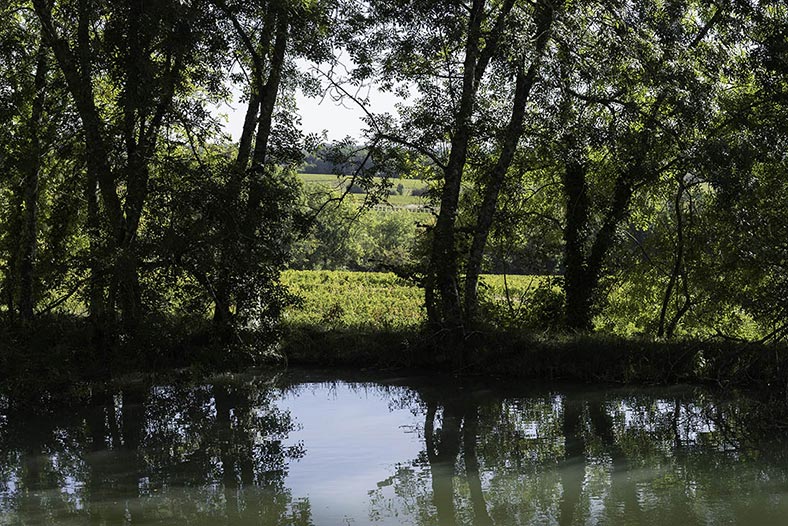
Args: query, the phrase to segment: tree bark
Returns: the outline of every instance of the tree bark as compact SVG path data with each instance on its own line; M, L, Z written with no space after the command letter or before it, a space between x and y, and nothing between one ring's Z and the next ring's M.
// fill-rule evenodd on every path
M37 256L38 224L39 173L41 169L41 143L39 133L42 122L46 91L46 79L48 71L47 48L42 44L39 49L34 84L35 93L29 125L29 132L28 161L24 184L24 198L25 212L19 273L20 277L19 306L20 319L24 322L32 321L35 302L34 293L35 271L35 261Z
M11 210L14 210L9 219L8 230L10 243L8 260L3 284L4 300L7 311L7 317L9 322L15 322L17 315L18 270L21 248L21 242L23 226L22 222L23 208L23 201L21 188L16 188L11 201Z
M523 123L526 105L531 91L536 81L537 72L548 41L556 7L544 0L537 5L534 16L536 23L536 55L528 69L518 68L511 117L505 130L502 149L494 167L489 172L481 206L477 215L477 221L466 268L465 289L465 318L470 321L474 320L477 304L478 283L485 249L496 211L499 196L507 173L513 161L517 146L523 133Z
M477 69L480 55L481 29L485 0L474 0L470 14L465 52L462 92L451 141L449 159L444 172L444 181L440 202L440 208L433 234L429 273L425 284L428 307L427 312L433 317L429 321L433 326L446 328L453 331L463 331L463 321L458 281L459 267L455 244L455 229L462 177L467 157L467 151L471 135L472 117L479 81L481 77Z
M590 284L587 280L587 271L585 263L585 231L588 227L589 213L589 205L587 193L586 169L582 162L570 157L566 164L563 176L563 187L566 203L564 234L564 261L565 269L564 278L566 297L566 320L568 327L579 330L589 330L591 326L590 310L593 290L589 288Z
M99 223L99 214L97 188L98 183L94 173L89 171L87 175L85 190L85 194L87 205L86 229L89 243L89 269L90 273L88 297L89 303L89 316L97 335L101 331L106 313L105 282L105 274L102 263L101 253L101 231Z

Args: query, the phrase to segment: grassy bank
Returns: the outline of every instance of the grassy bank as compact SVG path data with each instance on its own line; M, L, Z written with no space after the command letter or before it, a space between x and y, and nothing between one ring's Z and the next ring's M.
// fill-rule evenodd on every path
M289 328L311 327L326 330L350 329L370 331L413 330L420 326L424 321L423 294L419 288L391 273L336 271L287 271L282 274L282 281L290 290L301 298L301 303L285 312L284 321Z
M253 365L296 364L306 366L439 371L467 375L484 375L576 381L651 384L700 383L762 391L772 400L788 401L788 348L713 339L660 340L643 336L579 335L556 332L543 333L516 326L491 324L464 335L460 341L426 331L422 292L416 285L393 274L327 271L286 271L281 278L302 300L284 313L283 337L276 347L245 345L230 347L216 344L209 319L147 319L141 332L132 338L117 338L111 346L98 351L90 325L84 317L61 315L38 318L31 327L0 327L0 385L19 391L66 390L83 381L138 372L161 371L184 367L198 373L241 369ZM520 276L485 276L483 289L486 301L507 311L533 307L535 295L551 292L554 286L546 277ZM551 314L548 307L541 315Z
M423 291L415 284L392 273L379 272L327 271L301 271L289 270L282 273L282 282L303 300L300 304L286 311L284 321L288 327L321 329L330 331L345 329L381 332L409 330L417 330L423 325L426 315L423 303ZM523 309L529 294L549 278L542 276L516 276L486 275L481 278L482 295L489 304L500 304L502 309Z
M392 274L325 271L288 271L283 276L284 282L303 298L302 305L285 313L286 335L281 349L288 361L299 365L386 368L419 368L459 373L598 382L655 384L700 383L767 391L770 397L784 398L788 393L788 350L783 347L752 344L711 338L663 340L642 336L580 335L557 332L542 334L533 331L491 326L466 334L463 341L447 347L444 334L431 334L423 329L424 314L422 293L415 285ZM484 276L483 287L487 301L504 309L517 309L519 304L531 301L536 290L548 283L545 276Z

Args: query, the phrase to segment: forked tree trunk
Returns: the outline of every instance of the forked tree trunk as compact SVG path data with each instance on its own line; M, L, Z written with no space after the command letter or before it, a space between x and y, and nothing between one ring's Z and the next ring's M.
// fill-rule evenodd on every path
M430 325L448 329L454 333L463 330L463 320L458 278L459 267L455 244L455 225L457 216L462 178L471 136L472 117L480 78L479 69L481 29L485 0L474 0L470 13L464 63L462 92L451 143L449 159L445 169L438 216L433 232L432 247L427 279L425 284L427 308Z
M563 175L563 189L565 197L564 259L565 271L564 275L566 299L565 309L566 323L568 328L581 332L589 332L593 327L594 305L605 261L614 242L616 229L627 216L636 178L643 167L637 163L619 174L616 180L612 199L602 224L594 236L590 218L590 204L588 199L585 160L573 159L571 153Z
M523 133L523 122L530 93L536 81L537 73L548 41L555 11L558 6L542 0L537 6L534 16L536 24L535 47L536 55L527 70L522 67L517 71L511 118L506 128L502 148L496 163L487 176L487 184L477 218L476 226L466 268L465 289L465 317L469 322L474 320L478 298L478 284L485 249L496 211L499 197L506 175L512 164L518 144Z
M244 234L250 235L252 229L256 226L259 215L259 207L264 197L260 178L265 176L264 168L268 160L268 146L272 125L273 115L284 69L289 32L289 17L286 9L279 9L277 13L275 38L270 63L270 69L267 80L260 93L260 109L254 147L251 160L252 165L250 191L247 206L245 225L247 230Z
M230 178L228 198L231 202L238 202L243 185L248 182L249 194L243 215L239 218L229 218L227 224L232 226L225 234L222 244L220 259L220 269L231 263L232 254L242 254L245 250L250 257L260 213L259 208L264 198L261 178L265 176L265 166L268 156L268 144L272 126L272 120L284 70L289 34L290 19L287 10L269 5L259 43L255 46L249 39L241 25L226 5L220 2L220 6L230 18L252 58L253 66L249 97L238 151ZM239 298L235 297L230 285L223 276L218 276L212 284L214 305L213 323L223 339L230 335L233 316L231 308L234 303L239 308ZM266 62L269 66L267 76L263 76Z

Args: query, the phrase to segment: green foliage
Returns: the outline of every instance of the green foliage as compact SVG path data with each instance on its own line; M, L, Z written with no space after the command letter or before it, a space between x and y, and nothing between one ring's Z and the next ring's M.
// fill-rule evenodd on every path
M418 265L418 247L421 225L430 223L432 217L427 213L385 208L368 210L361 209L354 203L333 192L325 193L306 186L305 207L312 218L308 235L294 244L290 266L297 269L330 270L385 270L400 269L404 271Z
M548 276L521 276L487 275L482 277L480 284L481 291L480 300L481 320L498 330L509 331L541 332L546 331L557 332L563 328L563 308L565 300L561 278Z
M320 328L344 328L382 330L409 328L418 328L424 321L423 295L419 288L391 273L351 272L343 271L297 271L289 270L282 273L282 283L303 300L298 307L290 307L284 317L285 324L292 327L309 326Z

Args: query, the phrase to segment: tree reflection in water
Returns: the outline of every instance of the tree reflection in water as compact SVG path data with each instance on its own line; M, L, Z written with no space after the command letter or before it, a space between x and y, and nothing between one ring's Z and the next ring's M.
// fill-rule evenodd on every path
M308 499L294 500L285 483L288 461L302 457L305 452L301 445L283 445L295 425L289 413L279 410L275 403L282 393L264 381L243 382L219 382L210 386L159 386L127 388L115 393L95 393L86 407L54 410L35 415L6 410L0 437L0 523L43 524L127 524L150 523L175 524L253 524L302 525L312 524Z
M499 397L464 389L437 392L425 387L419 391L423 401L425 455L397 471L387 500L384 486L372 492L372 518L398 517L404 523L429 525L592 524L783 524L788 510L788 480L784 444L773 442L774 437L751 433L762 417L747 410L748 401L715 402L699 391L666 399L653 396L571 392L524 398ZM413 475L420 468L429 473L429 478Z
M417 427L421 444L413 443L413 456L379 469L392 475L383 481L369 480L368 516L346 516L356 523L495 526L537 524L783 524L788 512L788 458L779 437L761 427L770 417L748 399L721 400L700 390L664 392L582 391L575 389L546 389L528 394L520 387L485 389L457 382L411 379L391 385L376 383L344 384L353 397L340 396L336 403L351 404L377 397L391 410L411 409L405 413ZM291 525L330 524L321 510L312 510L308 496L315 488L296 486L288 478L290 462L302 459L326 470L333 464L321 458L319 442L307 458L305 445L296 442L298 417L282 409L284 396L301 397L300 385L258 378L196 386L176 384L128 387L115 392L93 392L88 404L50 404L32 414L29 408L0 397L0 524L222 524ZM329 420L331 425L310 436L337 436L339 422ZM309 392L336 389L335 384L309 384ZM352 471L354 450L339 464ZM382 432L371 429L369 439L384 443ZM352 479L357 473L343 473L335 480Z

